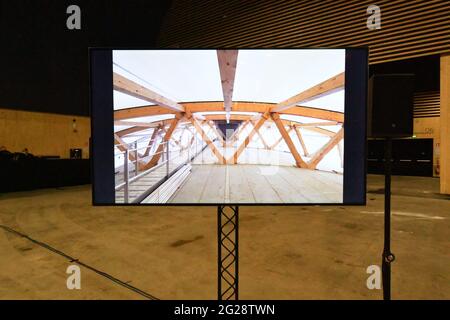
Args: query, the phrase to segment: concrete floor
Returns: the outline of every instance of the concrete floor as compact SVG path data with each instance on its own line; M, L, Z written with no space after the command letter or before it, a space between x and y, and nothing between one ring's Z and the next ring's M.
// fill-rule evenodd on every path
M216 208L209 207L91 207L90 186L75 187L0 195L0 224L14 229L161 299L216 299ZM281 207L240 207L240 299L381 299L381 290L366 289L366 266L380 263L383 244L383 197L382 192L383 180L382 176L369 176L367 206ZM397 258L392 267L392 295L394 299L450 299L450 198L437 195L438 180L430 178L395 177L393 183L392 249ZM0 228L0 299L143 299L144 297L84 267L81 268L82 290L67 290L66 285L66 269L71 263L65 258L22 237Z
M297 168L292 166L248 165L235 165L193 164L191 173L172 197L169 202L174 203L256 203L260 204L265 203L341 203L343 198L343 175L330 172Z

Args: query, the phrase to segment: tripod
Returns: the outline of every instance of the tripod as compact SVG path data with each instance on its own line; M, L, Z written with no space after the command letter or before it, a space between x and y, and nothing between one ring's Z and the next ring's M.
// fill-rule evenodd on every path
M395 260L395 256L391 251L390 245L391 239L390 240L391 232L391 188L392 144L392 138L386 138L385 143L385 185L384 194L385 198L384 209L384 247L382 255L382 272L383 294L383 300L391 300L391 263Z

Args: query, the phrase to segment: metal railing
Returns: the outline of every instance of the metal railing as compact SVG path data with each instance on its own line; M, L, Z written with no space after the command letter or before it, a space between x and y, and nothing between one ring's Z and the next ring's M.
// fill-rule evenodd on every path
M165 181L182 166L191 162L193 158L203 151L206 146L198 137L195 137L195 141L187 146L176 148L169 146L173 141L163 141L138 148L138 141L125 145L126 149L122 151L117 148L115 151L116 162L119 156L123 157L121 165L115 168L119 170L118 176L116 173L116 183L115 188L117 201L117 193L123 190L123 202L128 203L140 200L146 195L150 194L153 189ZM148 185L147 189L143 191L137 196L133 197L130 193L133 183L145 176L150 176L155 172L155 176L158 180L152 185ZM149 164L154 161L153 165ZM149 165L149 168L144 168ZM201 142L199 147L199 140Z

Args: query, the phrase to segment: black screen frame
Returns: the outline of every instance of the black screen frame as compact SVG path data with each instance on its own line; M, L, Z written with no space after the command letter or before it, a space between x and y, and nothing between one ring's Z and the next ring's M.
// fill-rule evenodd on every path
M115 203L114 160L113 71L113 64L112 51L117 50L159 50L154 48L89 48L90 76L90 103L91 125L91 165L92 193L92 204L97 206L208 206L230 205L245 206L301 206L322 205L331 206L366 205L366 187L367 123L368 65L368 47L352 48L288 48L292 50L313 49L323 50L330 49L346 49L345 68L344 141L343 202L339 203L185 203L166 203L162 204L144 203ZM199 49L195 50L217 50L221 48L211 48ZM260 48L240 48L244 49L265 50ZM163 50L190 50L188 49L159 49Z

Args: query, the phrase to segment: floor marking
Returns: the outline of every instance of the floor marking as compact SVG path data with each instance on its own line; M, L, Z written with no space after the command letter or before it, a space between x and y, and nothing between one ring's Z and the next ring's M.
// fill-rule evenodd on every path
M399 216L412 217L425 219L438 220L443 220L447 219L447 218L439 216L431 216L423 214L417 213L404 212L396 211L392 211L391 214L394 215ZM384 214L384 211L360 211L360 213L373 214Z
M47 244L34 239L25 234L22 233L9 227L4 225L0 225L0 227L6 231L28 240L34 243L67 259L72 263L75 263L92 271L130 290L134 292L151 300L159 300L159 299L148 293L131 285L126 282L120 280L106 273L88 265L84 263L78 259L74 258L55 248Z

